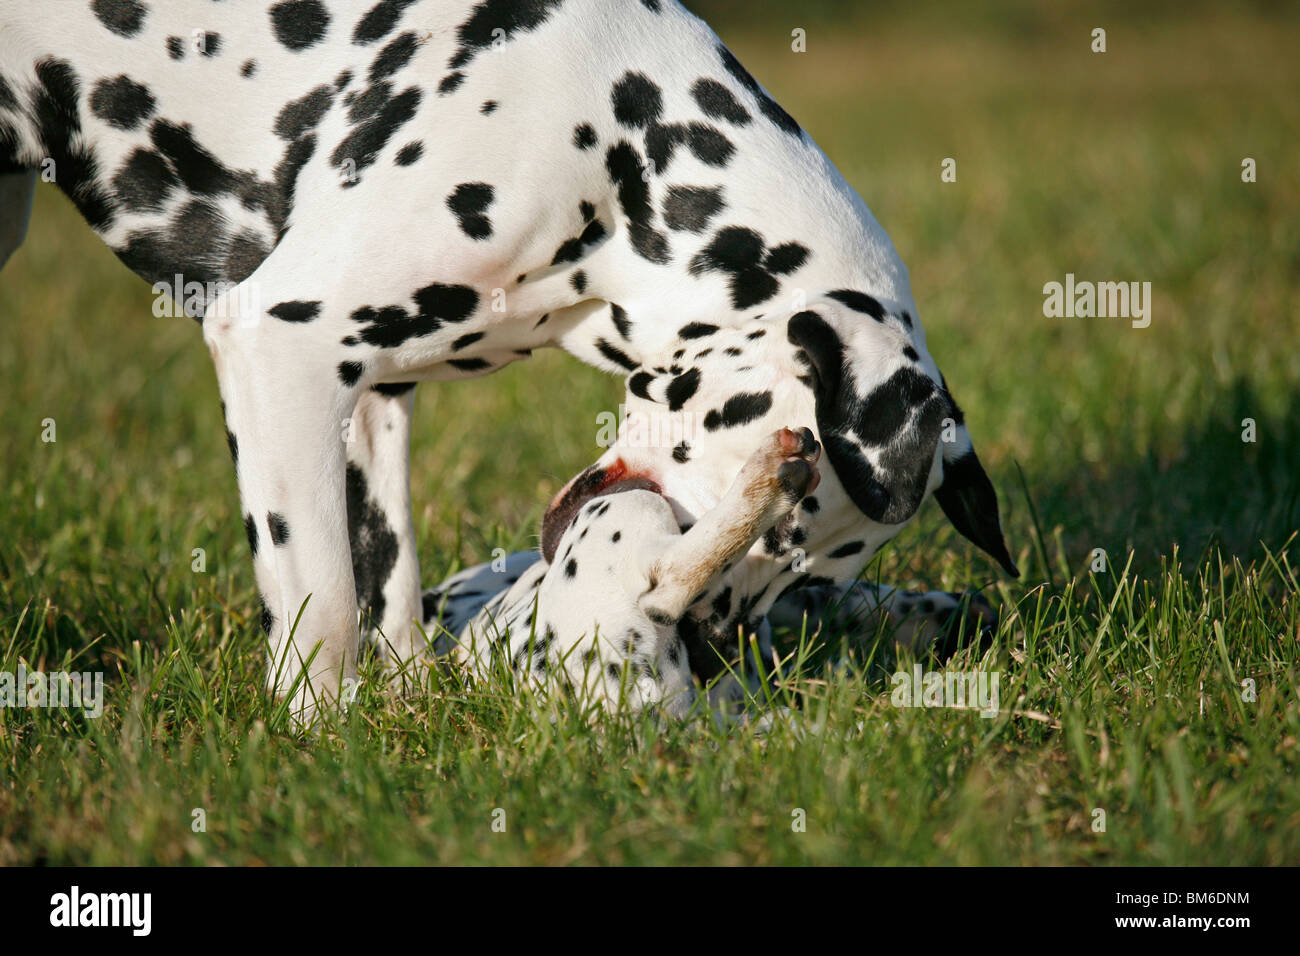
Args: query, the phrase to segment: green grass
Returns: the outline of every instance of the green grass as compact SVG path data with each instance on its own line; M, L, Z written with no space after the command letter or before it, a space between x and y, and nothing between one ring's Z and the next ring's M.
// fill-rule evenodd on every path
M426 692L396 700L367 683L350 711L312 742L295 736L263 694L256 598L209 360L192 323L151 317L151 293L94 240L62 197L43 186L28 243L0 277L0 435L0 670L106 668L109 699L98 721L55 710L0 710L0 863L1294 863L1300 861L1297 538L1300 527L1300 321L1300 76L1297 20L1260 12L1132 19L1116 4L1100 15L1011 4L1001 18L899 9L844 21L808 19L808 53L789 53L790 22L777 17L723 33L749 67L809 129L867 200L907 261L931 348L962 405L1003 502L1006 531L1025 576L1009 583L952 531L932 504L868 572L903 586L961 588L990 582L1004 619L984 667L1000 672L1002 713L991 721L965 711L893 708L886 660L840 677L811 673L795 682L807 715L764 736L611 717L592 728L579 713L430 671ZM420 389L413 449L413 491L425 581L531 539L543 502L595 455L596 414L618 406L620 382L551 353L478 382ZM1120 320L1043 318L1041 287L1064 276L1153 282L1156 312L1148 330ZM1110 53L1090 54L1087 31L1105 25ZM1258 160L1259 182L1239 181L1243 156ZM939 182L942 158L957 159L958 182ZM1094 548L1108 552L1107 573L1088 572ZM1242 419L1255 419L1258 441L1242 443ZM57 442L40 441L43 419L56 420ZM206 571L191 571L193 548L205 549ZM193 809L206 810L206 832L191 830ZM791 830L795 808L806 811L806 833ZM493 809L505 810L506 832L492 831Z

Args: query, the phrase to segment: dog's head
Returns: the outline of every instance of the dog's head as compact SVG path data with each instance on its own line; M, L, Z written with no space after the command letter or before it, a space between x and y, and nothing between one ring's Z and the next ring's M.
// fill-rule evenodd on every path
M856 292L832 292L820 305L794 314L787 323L787 341L796 348L795 358L806 370L801 378L814 393L819 437L827 449L828 462L847 496L870 522L896 529L916 512L927 496L932 492L956 529L997 561L1012 577L1019 574L1006 548L1001 529L996 494L976 454L962 413L925 346L924 334L907 310L887 311L877 300Z
M797 586L853 579L883 544L899 531L932 492L957 530L993 556L1008 573L1017 574L1002 538L995 493L976 456L961 413L925 347L923 334L906 312L891 313L873 299L857 293L833 293L790 315L756 319L734 328L692 323L681 328L671 348L630 374L617 440L593 466L571 481L554 500L543 523L543 549L547 559L575 513L589 498L633 487L655 490L667 499L684 527L716 504L761 440L780 427L811 427L826 449L821 486L752 549L704 599L727 609L726 622L763 613L780 594Z

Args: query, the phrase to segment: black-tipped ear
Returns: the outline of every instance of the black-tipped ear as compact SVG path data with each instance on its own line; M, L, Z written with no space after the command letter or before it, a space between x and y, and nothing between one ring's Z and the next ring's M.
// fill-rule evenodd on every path
M943 462L943 482L933 495L953 525L960 533L995 559L1010 576L1019 578L1019 573L1005 545L999 517L996 493L975 452L971 450L956 460Z

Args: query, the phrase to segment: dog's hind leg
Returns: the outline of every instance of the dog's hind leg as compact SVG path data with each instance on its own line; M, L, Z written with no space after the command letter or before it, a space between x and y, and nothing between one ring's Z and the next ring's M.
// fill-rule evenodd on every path
M268 686L278 698L290 697L290 711L301 723L312 724L319 706L333 699L355 675L358 639L358 609L348 537L345 460L346 429L356 404L357 382L348 383L329 347L339 339L321 302L279 299L271 292L287 282L272 257L246 281L216 298L205 314L203 331L216 367L258 585L264 605L262 621L269 639Z
M893 646L919 656L932 654L941 661L950 657L962 646L976 645L981 651L988 647L997 623L997 615L989 601L978 592L914 592L865 581L854 581L795 590L781 597L769 611L768 618L772 626L797 631L804 627L810 635L819 630L835 630L863 636L873 635L881 622L881 615L887 615Z
M538 551L511 552L499 559L462 569L438 585L428 589L422 594L422 615L425 631L433 645L434 655L441 656L450 653L456 639L489 602L503 595L526 573L543 560Z
M422 619L419 564L411 512L409 469L409 441L415 384L375 385L360 391L351 417L344 430L347 460L346 485L349 540L357 597L361 610L362 639L371 641L390 670L396 670L426 652L425 640L416 624Z

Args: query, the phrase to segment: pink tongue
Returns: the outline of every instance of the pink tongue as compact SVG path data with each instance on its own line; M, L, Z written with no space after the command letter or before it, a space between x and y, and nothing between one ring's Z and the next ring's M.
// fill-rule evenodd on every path
M584 504L594 498L630 490L646 490L661 494L659 485L649 477L631 474L621 458L606 468L591 467L574 479L549 507L543 520L541 540L543 556L548 563L553 561L559 541Z

